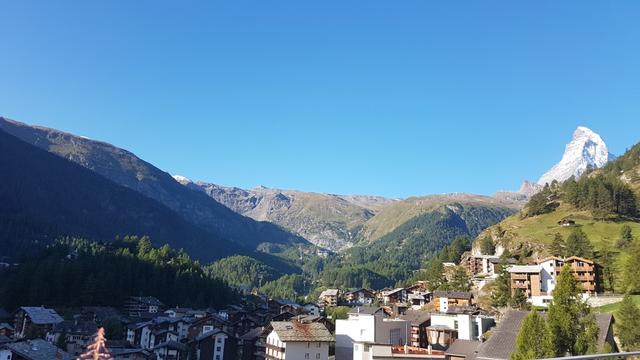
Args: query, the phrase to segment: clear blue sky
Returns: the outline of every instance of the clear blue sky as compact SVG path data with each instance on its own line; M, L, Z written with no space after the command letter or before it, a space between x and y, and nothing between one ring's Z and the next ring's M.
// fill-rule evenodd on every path
M0 3L0 115L100 139L125 148L170 173L227 185L250 187L258 185L326 192L378 194L394 197L460 191L490 194L498 189L516 189L524 178L535 180L558 160L576 125L587 125L602 135L616 154L640 140L640 1L345 1L120 1L19 1Z

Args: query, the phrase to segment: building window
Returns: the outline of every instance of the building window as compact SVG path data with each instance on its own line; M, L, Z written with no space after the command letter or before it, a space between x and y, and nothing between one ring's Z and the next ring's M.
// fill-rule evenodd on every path
M309 353L306 353L305 355L305 359L310 359L310 357Z
M318 353L316 355L316 359L320 359L321 355L322 354Z
M310 346L310 342L307 342L307 348L311 347Z
M459 327L458 320L454 320L454 329L457 330L458 330L458 325Z
M219 345L217 348L216 346L216 351L219 351L217 352L221 351L221 347Z
M354 344L354 351L358 351L358 345L356 344Z
M319 348L321 347L321 343L319 342L318 342L316 347Z

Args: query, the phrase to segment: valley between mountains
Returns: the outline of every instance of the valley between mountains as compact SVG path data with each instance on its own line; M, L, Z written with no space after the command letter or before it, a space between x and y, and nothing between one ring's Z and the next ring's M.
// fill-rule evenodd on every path
M201 262L209 273L235 286L249 290L255 288L274 297L295 298L329 287L349 288L366 287L382 288L396 285L414 277L458 238L468 251L474 238L490 236L496 245L516 251L548 242L549 232L523 229L522 210L533 195L545 190L543 185L580 177L606 165L613 159L601 137L587 128L578 127L561 160L537 182L525 182L519 191L497 193L493 196L458 193L393 199L366 195L342 195L267 188L241 189L170 174L139 158L135 154L109 144L51 129L0 118L0 129L4 182L0 193L2 220L0 235L0 256L7 262L20 262L62 238L81 238L106 244L127 236L149 236L153 246L168 245L177 250L184 249L189 256ZM565 211L559 217L577 215L563 203L556 211ZM636 220L628 219L636 228Z

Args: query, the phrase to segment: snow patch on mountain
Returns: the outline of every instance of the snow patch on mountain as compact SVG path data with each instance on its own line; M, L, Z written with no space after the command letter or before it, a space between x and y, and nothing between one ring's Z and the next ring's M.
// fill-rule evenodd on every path
M183 185L189 184L193 183L190 179L184 176L180 175L173 175L172 177L178 182Z
M554 166L539 179L538 184L542 185L550 183L554 180L561 182L566 180L573 176L576 178L580 177L589 167L596 168L602 167L608 162L616 158L608 150L607 146L599 134L584 126L580 126L575 130L571 142L567 144L561 161Z

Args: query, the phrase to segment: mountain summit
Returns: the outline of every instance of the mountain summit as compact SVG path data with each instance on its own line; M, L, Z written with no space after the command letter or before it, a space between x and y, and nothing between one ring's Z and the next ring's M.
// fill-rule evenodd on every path
M542 185L550 183L554 180L561 181L567 180L572 176L579 177L586 171L588 167L599 168L603 166L609 161L615 159L615 156L609 153L607 146L599 134L586 127L579 126L574 132L571 142L567 144L561 161L554 166L539 179L538 184Z

